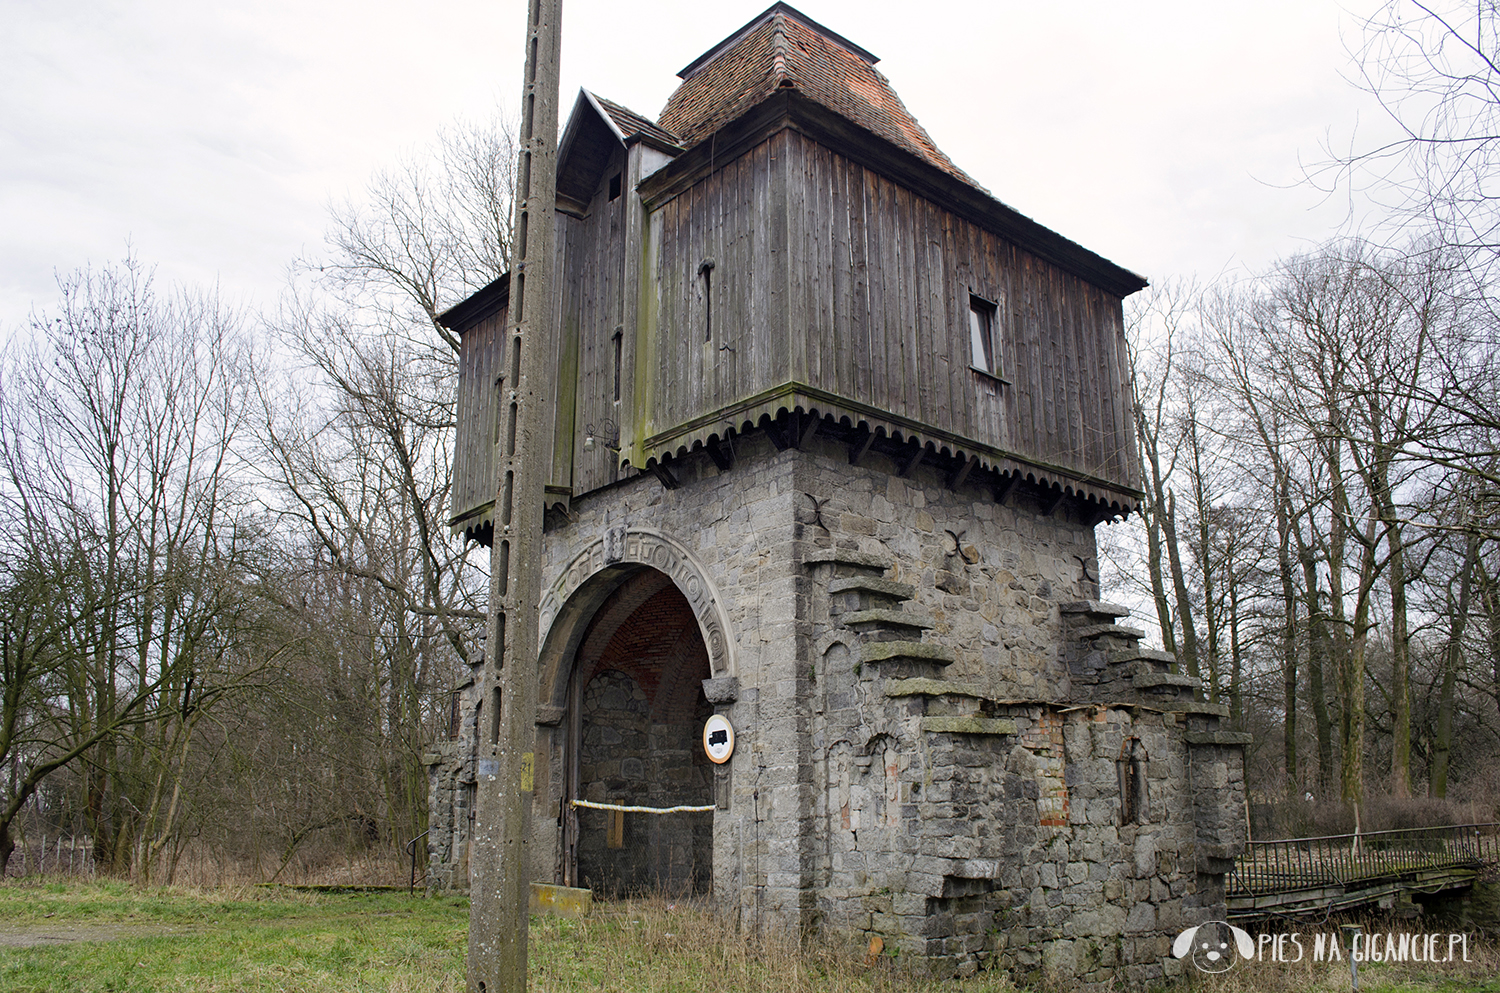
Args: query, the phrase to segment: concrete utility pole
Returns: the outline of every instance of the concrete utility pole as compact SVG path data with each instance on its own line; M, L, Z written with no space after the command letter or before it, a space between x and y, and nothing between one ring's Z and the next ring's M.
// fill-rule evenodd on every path
M550 286L553 266L561 0L528 0L525 69L511 269L506 361L497 384L503 426L496 449L497 474L485 664L480 679L482 705L477 766L477 807L472 856L471 907L467 969L469 993L520 993L526 989L530 870L528 854L533 778L543 514L556 369Z

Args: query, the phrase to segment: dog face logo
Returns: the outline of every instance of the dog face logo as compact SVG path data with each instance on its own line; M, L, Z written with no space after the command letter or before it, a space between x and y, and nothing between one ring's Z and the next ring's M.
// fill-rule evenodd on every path
M1232 969L1238 958L1253 959L1255 952L1254 940L1245 930L1221 921L1211 921L1183 931L1174 941L1172 951L1175 958L1190 958L1196 968L1204 973L1223 973Z

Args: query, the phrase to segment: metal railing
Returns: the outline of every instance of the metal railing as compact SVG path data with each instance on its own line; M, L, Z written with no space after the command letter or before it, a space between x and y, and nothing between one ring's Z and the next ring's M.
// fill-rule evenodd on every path
M429 835L428 829L409 841L404 847L411 860L411 871L409 887L409 893L414 893L416 878L417 854L417 843Z
M1427 828L1401 829L1345 835L1250 842L1245 853L1237 859L1227 886L1229 895L1257 895L1335 885L1343 886L1431 871L1473 869L1500 864L1500 824L1486 823Z

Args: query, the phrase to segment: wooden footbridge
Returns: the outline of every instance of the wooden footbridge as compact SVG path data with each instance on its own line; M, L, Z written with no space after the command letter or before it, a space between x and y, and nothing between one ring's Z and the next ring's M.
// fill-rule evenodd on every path
M1417 894L1433 894L1470 887L1477 881L1494 878L1500 867L1500 824L1492 823L1374 832L1352 835L1250 842L1226 883L1228 910L1230 918L1327 913L1369 905L1391 908Z

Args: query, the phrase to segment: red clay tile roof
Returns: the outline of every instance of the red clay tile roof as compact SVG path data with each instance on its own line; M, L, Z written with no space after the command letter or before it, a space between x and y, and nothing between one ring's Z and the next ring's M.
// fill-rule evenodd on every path
M945 156L900 101L886 78L872 67L877 58L830 31L784 3L776 3L738 33L679 73L684 78L660 115L659 125L673 134L682 146L691 147L784 88L792 89L974 187L983 189Z
M596 94L590 93L592 97L612 120L623 136L627 144L633 140L645 140L672 148L679 148L681 143L679 138L647 118Z

